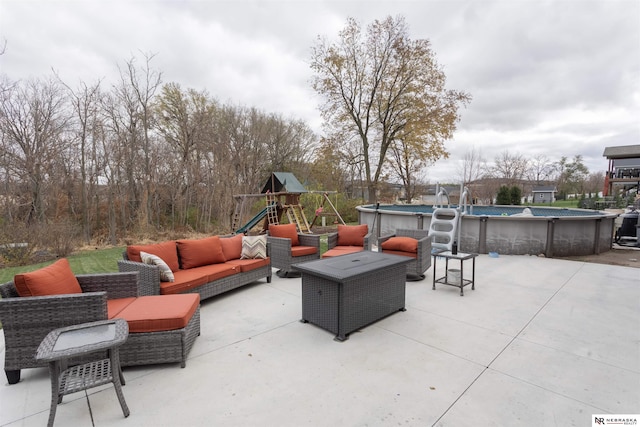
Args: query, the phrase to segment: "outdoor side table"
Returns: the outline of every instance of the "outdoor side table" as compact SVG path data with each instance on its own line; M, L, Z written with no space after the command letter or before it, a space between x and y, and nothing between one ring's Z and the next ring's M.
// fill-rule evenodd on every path
M106 384L113 383L120 404L125 417L129 416L130 412L123 395L121 386L125 383L122 373L119 358L119 348L128 338L128 323L123 319L115 319L87 323L56 329L51 332L44 338L37 351L36 360L49 362L52 398L48 426L53 425L57 407L63 396L69 394ZM96 360L67 368L70 359L82 358L96 352L100 352L108 352L108 358Z
M463 288L470 284L472 290L475 290L475 258L479 255L475 253L467 253L459 252L455 255L450 251L433 252L433 285L432 289L436 290L436 283L441 284L458 287L460 288L460 295L464 297ZM449 260L460 260L460 274L459 281L449 281ZM445 276L436 279L437 272L436 268L437 264L437 258L440 257L445 258ZM472 259L472 272L471 279L464 279L464 261L468 260Z

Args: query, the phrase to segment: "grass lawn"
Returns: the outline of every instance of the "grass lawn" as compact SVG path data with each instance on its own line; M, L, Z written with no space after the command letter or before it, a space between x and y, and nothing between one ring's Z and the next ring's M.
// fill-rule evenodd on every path
M84 274L108 272L118 272L117 260L121 259L125 247L114 247L114 248L90 250L81 252L67 257L69 261L72 271L76 274ZM55 260L47 262L17 267L9 267L0 269L0 283L5 283L12 280L15 275L20 273L32 271L45 266L52 264Z
M550 207L571 208L577 208L579 200L575 199L572 199L568 200L559 200L552 203L533 203L532 206Z

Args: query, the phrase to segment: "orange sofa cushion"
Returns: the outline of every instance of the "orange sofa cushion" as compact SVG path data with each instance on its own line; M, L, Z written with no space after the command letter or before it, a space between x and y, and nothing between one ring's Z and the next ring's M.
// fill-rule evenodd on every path
M180 270L174 273L174 282L160 282L160 291L161 295L177 294L186 292L196 287L203 285L208 282L207 279L207 275L199 271L199 269L191 269L187 270Z
M235 274L240 272L240 268L236 266L226 263L215 264L184 270L180 270L174 274L175 278L174 282L160 282L160 291L161 295L178 294L186 292L212 281Z
M387 250L383 249L382 253L388 254L397 255L414 258L417 258L417 252L396 251L392 250Z
M182 329L186 326L199 306L200 300L199 294L192 294L170 295L158 295L138 297L120 312L116 317L125 319L128 323L130 333L153 332Z
M78 281L71 269L67 259L63 258L50 265L32 272L19 274L14 276L14 284L19 295L23 297L81 293L83 292Z
M127 256L129 260L137 262L142 262L140 255L140 251L155 255L161 258L170 268L172 272L179 270L178 256L175 241L168 241L160 243L147 245L133 245L127 246Z
M273 237L287 238L291 240L291 246L299 246L299 239L296 225L292 223L291 224L269 225L269 234Z
M338 225L337 230L338 234L338 238L337 245L342 246L364 246L364 238L368 232L368 226L366 223L361 225Z
M108 300L107 301L108 319L115 318L119 313L136 299L136 297L127 297L125 298L120 298Z
M264 259L260 258L254 259L236 259L228 261L225 263L235 265L239 267L241 272L245 272L253 270L261 267L270 265L270 259L268 258Z
M318 249L316 247L312 246L296 246L291 248L291 256L294 257L310 255L317 253Z
M393 251L410 252L417 253L418 242L415 238L400 236L401 237L392 237L385 241L381 245L383 251Z
M242 242L243 234L237 234L236 236L224 238L221 236L220 241L222 248L223 253L226 261L240 259L242 251Z
M187 269L207 265L226 262L219 236L213 236L201 239L178 240L177 243L182 269Z
M322 254L322 258L327 258L344 255L352 253L360 252L364 250L362 246L336 246Z

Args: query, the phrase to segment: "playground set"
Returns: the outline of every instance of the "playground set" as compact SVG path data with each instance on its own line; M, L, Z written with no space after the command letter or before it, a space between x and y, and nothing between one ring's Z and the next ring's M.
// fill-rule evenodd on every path
M266 232L270 225L278 225L286 217L289 223L294 223L300 233L312 233L311 229L319 219L328 216L335 217L336 222L345 223L328 196L336 192L316 192L307 190L292 173L284 172L273 172L263 187L261 193L255 194L245 194L233 195L236 203L233 219L232 230L234 234L246 234L261 225L261 229L256 234L262 234ZM306 193L315 193L322 194L322 200L320 205L315 211L315 215L311 223L308 222L300 201L301 196ZM256 202L260 198L265 199L265 207L247 221L241 225L249 215Z

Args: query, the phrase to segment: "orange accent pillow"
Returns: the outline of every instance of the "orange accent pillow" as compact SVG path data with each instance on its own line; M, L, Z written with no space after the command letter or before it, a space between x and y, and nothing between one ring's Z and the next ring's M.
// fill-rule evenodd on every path
M182 268L187 269L210 264L224 263L226 260L222 248L219 236L211 236L211 237L200 239L178 240L177 245Z
M180 267L179 266L178 257L176 247L176 241L169 241L155 244L145 245L133 245L127 246L127 256L129 260L137 262L142 262L140 255L140 251L155 255L159 257L168 265L172 272L178 271Z
M269 228L269 234L274 237L287 238L291 240L291 246L299 246L299 241L296 224L290 223L292 224L270 225Z
M225 238L220 238L223 253L226 261L236 259L240 259L242 251L242 241L243 235L241 234L234 235L236 236Z
M338 240L337 245L342 246L364 246L364 238L368 232L368 224L363 224L361 225L338 225L337 229L338 235Z
M383 250L399 251L406 252L411 252L416 253L417 251L418 241L414 238L401 236L392 237L382 243L381 246Z
M48 266L32 272L15 275L14 282L18 294L22 297L82 293L82 290L78 281L71 269L68 260L63 258Z

